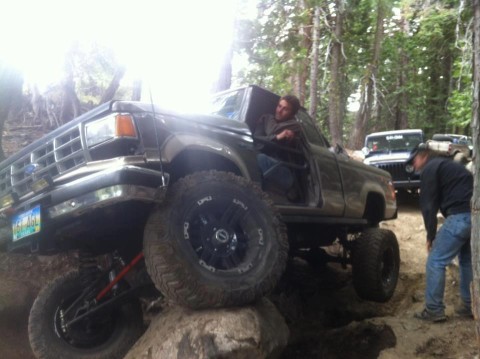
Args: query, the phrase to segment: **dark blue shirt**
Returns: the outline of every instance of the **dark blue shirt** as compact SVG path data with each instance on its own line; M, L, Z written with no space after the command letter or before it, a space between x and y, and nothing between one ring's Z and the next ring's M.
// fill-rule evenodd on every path
M465 166L446 157L433 157L428 160L421 173L420 196L420 205L427 233L427 240L433 241L435 237L437 229L437 214L439 209L444 217L452 214L465 213L470 212L470 203L473 191L473 176L465 167Z

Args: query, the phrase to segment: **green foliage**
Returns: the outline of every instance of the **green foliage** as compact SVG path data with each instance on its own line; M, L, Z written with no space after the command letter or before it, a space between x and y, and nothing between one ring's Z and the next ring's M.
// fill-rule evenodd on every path
M406 114L409 128L422 128L428 133L447 131L454 131L468 127L471 120L472 82L471 75L472 43L469 23L472 18L471 7L458 0L445 0L430 2L419 2L415 0L352 0L344 3L345 8L343 33L339 39L335 38L334 31L337 15L336 2L329 0L257 0L258 13L256 19L238 19L234 48L235 52L248 59L248 64L235 74L234 85L254 83L279 93L289 93L302 92L304 105L311 103L309 96L313 15L315 6L319 6L321 11L320 23L317 119L321 127L326 130L328 126L328 105L331 57L329 53L333 42L338 41L342 44L342 68L341 101L345 115L343 133L348 136L354 123L355 113L347 111L347 98L358 93L361 82L370 69L376 24L378 5L383 6L385 10L384 31L379 62L376 71L374 108L367 130L388 130L398 126L397 119ZM87 45L78 43L70 49L65 66L65 74L69 74L83 108L90 108L98 103L120 65L113 51L107 47L96 44ZM48 96L58 112L63 96L61 83L49 88ZM131 88L123 86L117 93L117 98L128 98ZM0 76L4 67L0 62ZM7 98L0 95L0 101Z
M472 16L470 6L463 8L458 0L438 1L431 3L421 3L411 0L390 0L380 2L387 7L381 56L375 81L376 92L374 116L368 125L370 130L382 130L395 129L397 116L404 112L408 120L408 128L423 128L428 134L468 126L471 112L471 68L470 31L467 27ZM325 99L328 93L329 58L325 53L334 38L332 32L336 14L331 12L335 7L332 1L305 1L306 8L300 8L301 1L287 0L274 1L268 0L259 0L259 14L258 19L244 26L248 40L236 49L249 55L249 67L242 71L243 83L256 83L278 92L293 91L292 78L301 71L308 72L310 65L308 61L309 47L308 34L302 33L299 29L312 26L313 5L320 5L322 10L322 26L320 42L321 55L319 77L319 91L322 95L318 110L320 124L324 126L328 122ZM379 0L351 0L345 7L344 35L341 40L345 64L344 99L356 93L372 56L371 48L375 31L376 12ZM349 135L354 115L346 111L344 134ZM311 102L307 96L305 103Z
M112 49L95 43L86 45L78 44L73 46L66 61L70 61L72 66L77 95L81 102L87 104L98 104L104 92L111 82L116 69L120 66Z
M464 128L470 125L472 118L472 89L467 89L463 91L454 91L450 97L448 109L451 115L451 119L447 124L453 128Z
M250 66L245 73L241 83L255 83L281 93L293 92L292 78L295 74L304 69L304 61L308 59L309 48L304 46L305 38L301 33L301 26L310 25L311 17L309 9L302 9L297 0L282 0L277 2L259 1L259 17L254 21L242 21L239 26L244 30L241 46L237 46L237 51L246 53L249 58Z

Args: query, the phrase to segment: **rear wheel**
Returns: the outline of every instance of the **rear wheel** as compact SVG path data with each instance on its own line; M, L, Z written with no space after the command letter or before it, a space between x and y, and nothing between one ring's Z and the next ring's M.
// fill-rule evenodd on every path
M78 272L70 272L48 284L39 294L34 303L30 313L28 326L30 343L35 356L40 359L67 358L79 359L122 358L143 332L143 318L141 308L137 298L129 302L103 310L82 319L68 327L65 326L65 311L72 305L82 292L83 288ZM86 308L77 307L76 314L81 314Z
M352 256L352 263L353 285L358 295L363 299L378 302L386 302L392 297L395 290L398 279L400 262L399 249L398 243L395 235L391 230L376 228L371 228L362 232L355 241Z
M243 178L226 172L211 171L194 173L180 180L172 186L163 205L152 213L147 223L144 236L144 250L147 269L158 289L168 298L181 305L193 308L200 308L230 306L245 304L253 301L273 289L283 272L286 264L288 249L286 229L272 203L259 187Z

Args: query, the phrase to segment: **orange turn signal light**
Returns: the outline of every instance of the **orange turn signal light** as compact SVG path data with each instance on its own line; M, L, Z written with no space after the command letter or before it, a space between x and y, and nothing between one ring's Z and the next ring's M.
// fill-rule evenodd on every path
M116 122L115 126L116 136L121 137L137 137L137 135L132 116L127 114L117 114L116 117Z

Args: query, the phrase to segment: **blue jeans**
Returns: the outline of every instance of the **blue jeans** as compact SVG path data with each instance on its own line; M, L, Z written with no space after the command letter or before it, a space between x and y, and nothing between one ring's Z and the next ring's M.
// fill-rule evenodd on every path
M286 166L280 165L273 169L265 176L266 172L279 163L279 161L273 158L262 153L257 155L257 160L262 173L264 175L264 179L269 181L274 182L279 185L282 189L287 190L292 186L294 182L294 178L292 173L290 169Z
M448 216L436 235L432 248L427 258L426 271L426 289L425 294L426 308L433 313L444 313L445 306L443 301L445 285L445 274L447 265L458 255L460 276L460 294L461 298L466 305L470 306L471 302L470 287L473 277L471 259L471 249L470 245L471 227L471 213L461 213Z

